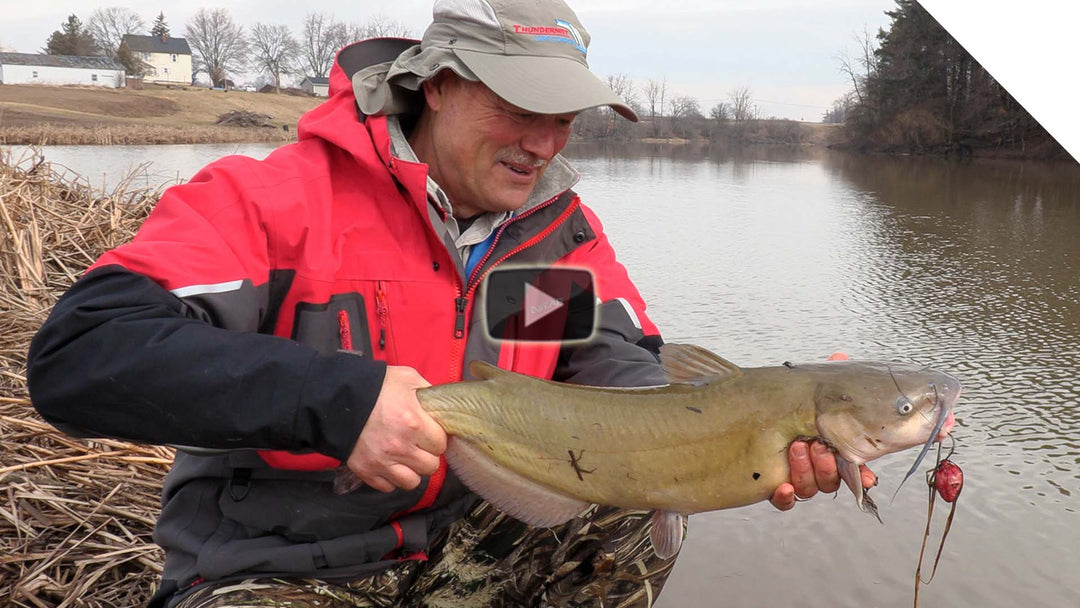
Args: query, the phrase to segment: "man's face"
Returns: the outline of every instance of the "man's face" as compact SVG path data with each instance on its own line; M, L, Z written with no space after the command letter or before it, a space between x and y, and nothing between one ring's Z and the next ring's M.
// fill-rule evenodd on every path
M428 164L431 176L443 189L450 199L457 217L466 218L482 212L498 212L516 210L524 204L552 158L566 146L576 113L549 115L532 113L506 102L481 83L466 81L450 73L424 84L428 107L427 116L418 125L410 140L420 159Z

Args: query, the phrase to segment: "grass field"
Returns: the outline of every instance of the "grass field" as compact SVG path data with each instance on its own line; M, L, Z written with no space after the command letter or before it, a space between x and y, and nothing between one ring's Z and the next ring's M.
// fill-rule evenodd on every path
M61 87L34 85L0 85L0 144L90 144L127 143L135 144L263 141L290 141L295 139L296 123L301 115L317 105L323 99L284 94L224 91L193 87L161 87L149 85L142 91L85 87ZM270 127L227 127L214 124L219 116L234 109L268 115Z

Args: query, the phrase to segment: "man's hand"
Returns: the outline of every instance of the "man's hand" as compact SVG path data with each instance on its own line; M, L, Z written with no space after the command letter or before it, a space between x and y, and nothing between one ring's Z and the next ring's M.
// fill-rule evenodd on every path
M804 441L795 441L789 448L789 462L791 473L791 483L781 484L774 493L770 501L777 510L785 511L793 508L797 500L810 498L820 491L832 493L839 489L841 481L837 469L835 457L823 443L816 441L810 444ZM871 488L877 484L876 475L864 465L859 465L864 488Z
M446 450L447 437L441 426L422 409L416 397L416 389L431 386L415 369L403 366L388 366L377 401L347 461L348 466L362 482L380 491L389 492L397 488L408 490L416 488L420 483L422 475L430 475L438 469L441 454Z
M770 501L777 510L785 511L793 508L798 499L807 499L813 496L819 491L830 493L838 490L841 482L837 468L835 456L823 443L816 441L809 445L804 441L795 441L789 448L789 464L791 475L791 482L782 484L776 490ZM877 476L864 465L860 465L863 488L871 488L877 484ZM837 352L828 357L829 361L849 360L848 354Z

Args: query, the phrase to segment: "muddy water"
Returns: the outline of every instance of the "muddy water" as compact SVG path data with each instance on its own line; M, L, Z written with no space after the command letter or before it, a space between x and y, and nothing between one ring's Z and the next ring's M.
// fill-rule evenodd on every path
M966 484L937 578L919 594L922 606L1080 606L1080 372L1080 168L1074 165L855 157L836 154L794 154L776 151L741 156L718 151L582 148L576 151L584 177L578 190L599 212L668 341L694 341L746 366L821 360L836 349L860 358L912 360L949 371L961 379L965 390L957 407L956 460L966 471ZM849 495L816 498L782 514L765 505L693 516L686 545L660 606L908 606L912 602L914 572L927 512L926 486L913 478L891 503L890 497L915 455L907 453L878 461L878 498L885 526L858 511ZM938 504L936 522L948 513Z
M577 190L599 214L668 341L697 342L744 366L821 360L837 349L858 358L897 359L929 364L960 377L965 389L957 408L956 460L966 471L966 484L937 579L920 593L922 606L1080 606L1080 352L1080 167L1014 162L950 162L930 159L858 157L832 153L771 150L738 153L689 147L601 147L577 145L567 151L584 176ZM892 503L889 499L913 458L914 452L882 459L873 466L882 479L876 492L885 526L858 511L849 495L816 498L782 514L765 505L692 516L689 538L659 606L910 606L914 572L926 517L926 487L913 478ZM46 148L46 155L98 183L112 183L148 159L145 182L185 178L213 157L238 152L262 158L270 146Z

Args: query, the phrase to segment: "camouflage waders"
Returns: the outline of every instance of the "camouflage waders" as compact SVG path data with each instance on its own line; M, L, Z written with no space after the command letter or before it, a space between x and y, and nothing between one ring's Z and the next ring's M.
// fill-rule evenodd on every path
M671 570L675 557L663 561L655 556L649 540L651 513L593 506L580 517L554 529L529 528L480 501L464 519L453 524L431 544L428 561L407 561L374 575L348 583L332 584L314 580L261 579L205 585L187 596L173 608L237 608L256 607L325 608L499 608L517 606L567 608L651 608Z

